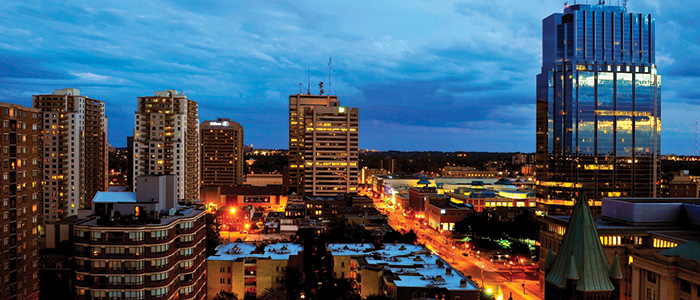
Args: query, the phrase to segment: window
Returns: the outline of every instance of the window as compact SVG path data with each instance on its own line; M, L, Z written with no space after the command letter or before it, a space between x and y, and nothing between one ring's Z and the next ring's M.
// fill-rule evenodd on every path
M655 300L655 290L654 290L651 288L647 288L647 295L646 299L649 300Z
M101 240L101 233L99 232L91 232L91 241L97 241Z
M102 299L106 298L106 292L104 291L91 290L91 295L93 299Z
M690 282L687 281L682 279L679 279L680 283L680 288L681 292L686 293L690 293L691 291L691 286Z
M145 294L143 290L138 290L140 291L126 291L125 294L125 299L128 300L140 300L144 299Z
M151 265L154 267L163 267L168 265L169 261L169 259L167 258L160 258L162 259L151 260Z
M106 262L104 261L92 261L92 269L97 269L97 270L101 269L105 269L106 265Z
M128 286L138 285L142 285L144 281L144 280L143 276L127 276L125 277L124 278L124 284Z
M122 268L122 262L120 261L109 261L108 266L110 271L111 270L121 270Z
M108 281L110 286L111 285L121 285L121 277L117 276L109 276Z
M192 235L185 235L180 237L180 242L190 242L194 240L194 234L190 234Z
M181 249L180 251L180 255L183 256L189 256L193 254L193 248L188 248L184 249Z
M181 295L185 295L193 293L194 289L194 286L190 286L186 287L180 288L179 292Z
M163 239L167 237L168 235L168 230L160 230L158 231L152 231L151 234L151 238L154 239Z
M144 261L126 261L125 264L125 269L130 271L139 270L143 270L144 268Z
M123 247L107 247L106 250L106 254L124 254L125 252L125 248Z
M144 251L144 247L130 247L129 250L129 254L132 255L142 255Z
M162 287L164 288L152 289L151 292L151 296L154 297L162 297L166 295L169 291L169 287Z
M169 244L161 244L163 245L151 246L151 252L154 253L160 253L167 252L169 249Z
M159 273L151 275L151 280L152 282L156 282L163 281L169 278L169 272L161 272L163 273Z
M194 261L192 260L189 260L185 261L181 261L180 264L180 268L183 269L188 269L192 267L194 263Z
M194 222L192 221L188 221L190 222L184 222L180 224L180 229L187 230L192 229L194 226Z
M132 241L143 241L143 232L129 232L129 239Z
M647 273L647 281L651 282L652 283L656 283L656 275L655 273L650 271L646 271Z

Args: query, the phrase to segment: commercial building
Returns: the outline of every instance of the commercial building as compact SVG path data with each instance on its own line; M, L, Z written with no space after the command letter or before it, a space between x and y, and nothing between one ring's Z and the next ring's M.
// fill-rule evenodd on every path
M282 211L287 204L288 197L284 191L284 187L280 186L222 186L214 188L203 188L201 198L208 203L215 204L219 207L227 206L236 207L251 206L257 208L262 208L271 210Z
M330 196L357 191L358 179L358 108L342 107L336 96L325 95L291 95L290 100L289 150L290 172L290 191L300 194L319 196Z
M494 170L478 170L472 167L465 167L447 166L442 169L441 176L447 178L498 178L502 177L503 172L498 171Z
M674 251L664 252L689 243L700 242L700 233L696 230L700 225L700 199L636 198L603 198L601 215L594 217L593 221L607 260L611 262L616 255L619 259L623 280L619 281L619 299L678 299L681 280L694 282L683 275L679 268L684 267L697 271L692 263L676 266L683 259L672 257ZM540 257L545 257L550 249L555 253L562 253L563 238L574 218L567 216L550 216L541 218L542 228L540 235ZM658 269L652 272L658 277L645 277L651 265ZM653 288L649 295L655 295L647 298L646 288ZM667 276L663 281L651 282L661 278L657 276ZM676 270L665 273L667 268ZM547 258L542 266L547 265ZM677 280L671 278L678 276Z
M657 182L659 175L661 79L655 61L655 20L650 14L628 13L626 6L575 4L566 7L563 13L554 13L543 20L543 60L541 72L537 77L537 143L536 161L538 209L546 213L568 214L573 206L576 193L584 192L593 202L591 208L596 215L600 209L600 200L604 197L655 197L657 193Z
M358 180L358 137L359 115L358 108L339 107L317 107L304 110L305 139L304 166L304 195L321 196L331 196L339 194L357 192Z
M700 184L697 179L697 178L689 176L689 170L683 170L678 173L674 175L672 180L668 183L669 187L669 198L696 198L700 197L699 191L700 189Z
M289 180L290 192L295 192L298 194L304 193L304 184L305 140L305 111L318 107L340 107L340 103L337 99L337 96L325 95L308 95L298 94L289 96L289 155L290 173Z
M108 150L107 133L107 120L105 116L105 106L104 102L81 95L79 89L68 88L59 90L55 90L53 94L33 95L33 106L41 110L40 116L43 120L43 163L44 175L43 198L44 206L40 208L43 213L44 221L52 221L77 214L77 210L91 207L90 201L98 191L107 191Z
M297 268L300 272L303 267L303 246L289 243L279 243L267 245L262 249L257 249L256 245L243 243L230 243L217 246L217 254L207 257L207 268L209 272L207 280L207 299L214 299L217 294L223 291L235 293L240 300L246 297L261 297L267 289L281 288L288 268Z
M234 186L243 184L243 175L244 157L243 150L244 134L243 127L239 124L227 118L218 118L217 121L204 121L200 127L201 149L201 187L222 186Z
M138 104L135 116L135 124L133 140L133 176L172 174L176 175L177 191L177 199L184 200L194 200L199 198L200 179L200 152L198 106L196 102L187 98L183 93L174 90L156 91L153 96L138 97ZM138 191L138 183L134 181L133 191Z
M631 283L628 299L650 300L665 299L700 299L700 259L698 255L700 251L700 242L692 241L669 249L663 250L635 247L630 248L629 254Z
M474 212L474 209L464 204L457 204L450 202L434 202L428 204L425 215L426 214L428 222L428 226L433 229L439 231L450 231L454 229L454 225L466 218L469 214Z
M93 218L79 221L74 225L75 257L75 281L76 299L206 299L205 212L200 208L177 206L177 181L174 175L142 176L136 179L139 189L135 192L98 192L93 201Z
M528 208L536 206L536 198L533 190L514 191L508 190L492 190L467 188L465 189L457 189L453 192L445 192L445 195L449 197L452 203L468 205L472 207L474 211L481 212L487 209L491 209L501 207Z
M425 299L474 300L479 299L480 290L475 284L445 261L421 245L405 244L384 244L382 249L376 249L370 244L328 244L326 248L332 257L333 265L333 274L338 278L351 278L358 289L362 298L375 294L387 295L394 299Z
M0 299L39 299L39 268L38 243L39 235L38 228L41 214L42 200L42 115L40 110L14 104L0 103L0 118L2 122L0 129L0 169L2 186L0 213L2 217L0 221L0 251L2 268L0 268Z

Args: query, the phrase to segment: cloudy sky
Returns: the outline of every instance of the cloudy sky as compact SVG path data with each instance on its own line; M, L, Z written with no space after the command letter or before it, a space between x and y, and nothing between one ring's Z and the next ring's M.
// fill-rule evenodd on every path
M136 97L152 95L155 90L178 89L199 103L201 121L227 116L245 126L245 142L259 148L287 148L288 96L299 92L299 83L307 84L307 68L311 69L311 92L318 93L318 81L327 82L329 56L333 62L332 91L345 106L360 107L360 148L387 150L502 151L535 152L535 77L541 65L541 20L551 13L563 11L564 1L435 1L197 1L0 1L0 101L31 105L31 94L50 93L56 88L75 87L89 97L106 101L109 121L109 142L123 147L133 128ZM651 12L656 18L657 63L663 78L662 118L663 126L662 153L694 154L695 123L700 101L700 1L631 0L627 6L631 12Z

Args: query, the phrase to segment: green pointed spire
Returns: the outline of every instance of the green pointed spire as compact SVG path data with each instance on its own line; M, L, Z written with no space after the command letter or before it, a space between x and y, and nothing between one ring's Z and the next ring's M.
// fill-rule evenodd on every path
M566 279L577 280L579 280L580 279L578 273L575 261L574 255L572 253L570 260L569 269L567 273Z
M544 267L546 269L544 270L549 269L553 266L555 259L555 258L551 249L551 247L548 251L547 255L546 255Z
M559 250L550 271L546 277L546 281L563 289L566 285L567 278L572 276L571 272L575 271L579 278L576 289L585 292L612 291L614 287L610 278L610 267L602 246L596 227L595 222L590 210L587 197L581 193L575 204ZM570 265L575 265L574 269Z
M610 267L610 278L617 279L622 279L623 277L617 254L615 254L613 258L613 260Z

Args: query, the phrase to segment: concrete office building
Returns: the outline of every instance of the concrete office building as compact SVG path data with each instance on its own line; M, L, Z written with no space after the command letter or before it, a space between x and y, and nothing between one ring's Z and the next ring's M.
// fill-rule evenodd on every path
M193 200L199 198L200 178L200 151L198 105L195 101L189 99L181 92L172 90L156 91L153 96L138 97L138 104L135 116L135 124L133 140L133 176L172 174L176 175L177 187L177 200ZM133 191L138 191L138 183L134 181Z
M2 202L0 208L0 258L0 279L4 281L0 285L0 299L39 299L39 283L38 228L42 204L42 147L42 119L40 110L14 104L0 103L0 118L3 122L0 126L0 172L3 187L0 196Z
M290 192L301 194L309 191L313 195L333 195L350 191L354 192L357 188L358 169L357 165L358 145L358 109L341 107L336 95L290 95L289 102L289 162L290 166L289 181ZM311 180L311 186L306 188L306 180ZM312 180L318 180L315 186Z
M357 192L359 170L358 165L358 137L359 113L357 108L348 108L340 107L316 107L304 111L305 138L304 143L305 147L304 156L304 195L323 196L331 196L339 194Z
M244 156L243 151L244 133L243 128L239 123L234 122L227 118L219 118L215 121L204 121L200 127L201 151L201 187L230 186L243 185L243 174Z
M157 176L141 176L136 179L139 188L137 192L98 192L93 201L92 218L79 221L74 225L75 257L75 283L76 299L206 299L205 210L177 205L177 181L174 175Z
M43 144L44 193L42 210L45 221L53 221L68 216L77 215L77 210L83 208L89 208L91 200L98 191L106 191L108 182L107 172L108 164L107 120L105 116L105 106L104 102L81 95L79 89L68 88L59 90L55 90L53 94L33 95L33 106L41 110L41 116L43 120Z

